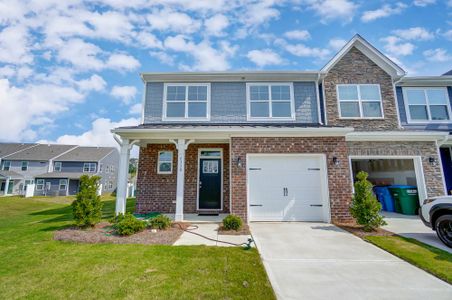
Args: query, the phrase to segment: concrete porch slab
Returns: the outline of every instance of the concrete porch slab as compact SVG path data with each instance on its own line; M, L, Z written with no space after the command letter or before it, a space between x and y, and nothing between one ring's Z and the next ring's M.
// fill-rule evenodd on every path
M236 244L240 244L248 241L249 235L219 235L218 233L219 223L197 223L192 225L199 227L190 231L203 235L207 237L215 240L219 240L227 242ZM234 246L229 244L209 240L195 234L188 232L184 232L181 236L174 244L175 246L184 245L195 245L218 246Z

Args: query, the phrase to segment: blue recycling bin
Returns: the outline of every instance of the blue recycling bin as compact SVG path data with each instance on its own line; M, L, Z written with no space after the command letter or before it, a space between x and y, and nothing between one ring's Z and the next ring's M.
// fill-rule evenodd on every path
M395 212L395 209L394 200L388 188L388 186L375 186L373 189L374 193L375 193L378 200L382 205L382 209L385 211L391 212Z

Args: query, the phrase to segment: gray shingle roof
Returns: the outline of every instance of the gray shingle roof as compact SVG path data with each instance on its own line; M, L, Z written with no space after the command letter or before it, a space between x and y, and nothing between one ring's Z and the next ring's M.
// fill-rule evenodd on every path
M36 179L43 178L57 178L66 179L64 178L73 179L78 179L83 175L87 175L91 176L96 174L97 173L92 173L74 172L49 172L51 173L46 173L39 175L35 176Z
M9 155L3 159L7 160L34 160L45 161L53 158L75 147L74 145L45 144L41 144L34 147L20 151L20 152Z
M451 75L452 75L452 69L450 70L442 75L442 76Z
M55 158L55 161L75 161L94 162L98 161L113 151L117 151L116 148L110 147L78 147L62 155Z
M27 143L0 143L0 158L4 157L11 154L24 149L29 148L37 144Z
M116 128L117 129L171 129L184 128L217 127L228 128L232 127L253 128L339 128L344 126L330 126L318 124L310 123L295 123L283 122L279 123L275 122L269 123L270 122L264 123L250 123L252 122L244 123L175 123L155 123L141 124L137 126L128 126Z
M23 176L13 171L0 170L0 178L8 178L8 177L12 179L22 179L23 177Z

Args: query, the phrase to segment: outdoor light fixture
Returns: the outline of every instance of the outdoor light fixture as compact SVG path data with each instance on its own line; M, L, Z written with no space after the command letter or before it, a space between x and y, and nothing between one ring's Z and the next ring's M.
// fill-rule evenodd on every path
M335 166L339 165L340 162L336 156L335 155L332 159L332 161Z
M437 160L433 157L429 157L429 162L431 166L435 166L437 164Z
M242 162L240 157L238 157L237 160L237 165L238 167L242 167Z

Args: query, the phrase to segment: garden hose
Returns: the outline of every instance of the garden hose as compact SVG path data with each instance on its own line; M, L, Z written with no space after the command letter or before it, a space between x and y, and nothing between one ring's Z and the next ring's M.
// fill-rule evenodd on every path
M248 238L248 241L243 243L235 243L224 241L218 239L210 238L201 234L192 231L198 229L198 225L190 225L189 227L185 228L179 223L174 223L179 226L179 228L185 232L187 232L201 237L211 241L222 243L234 246L243 247L247 250L251 248L251 243L253 243L254 242L252 238Z

